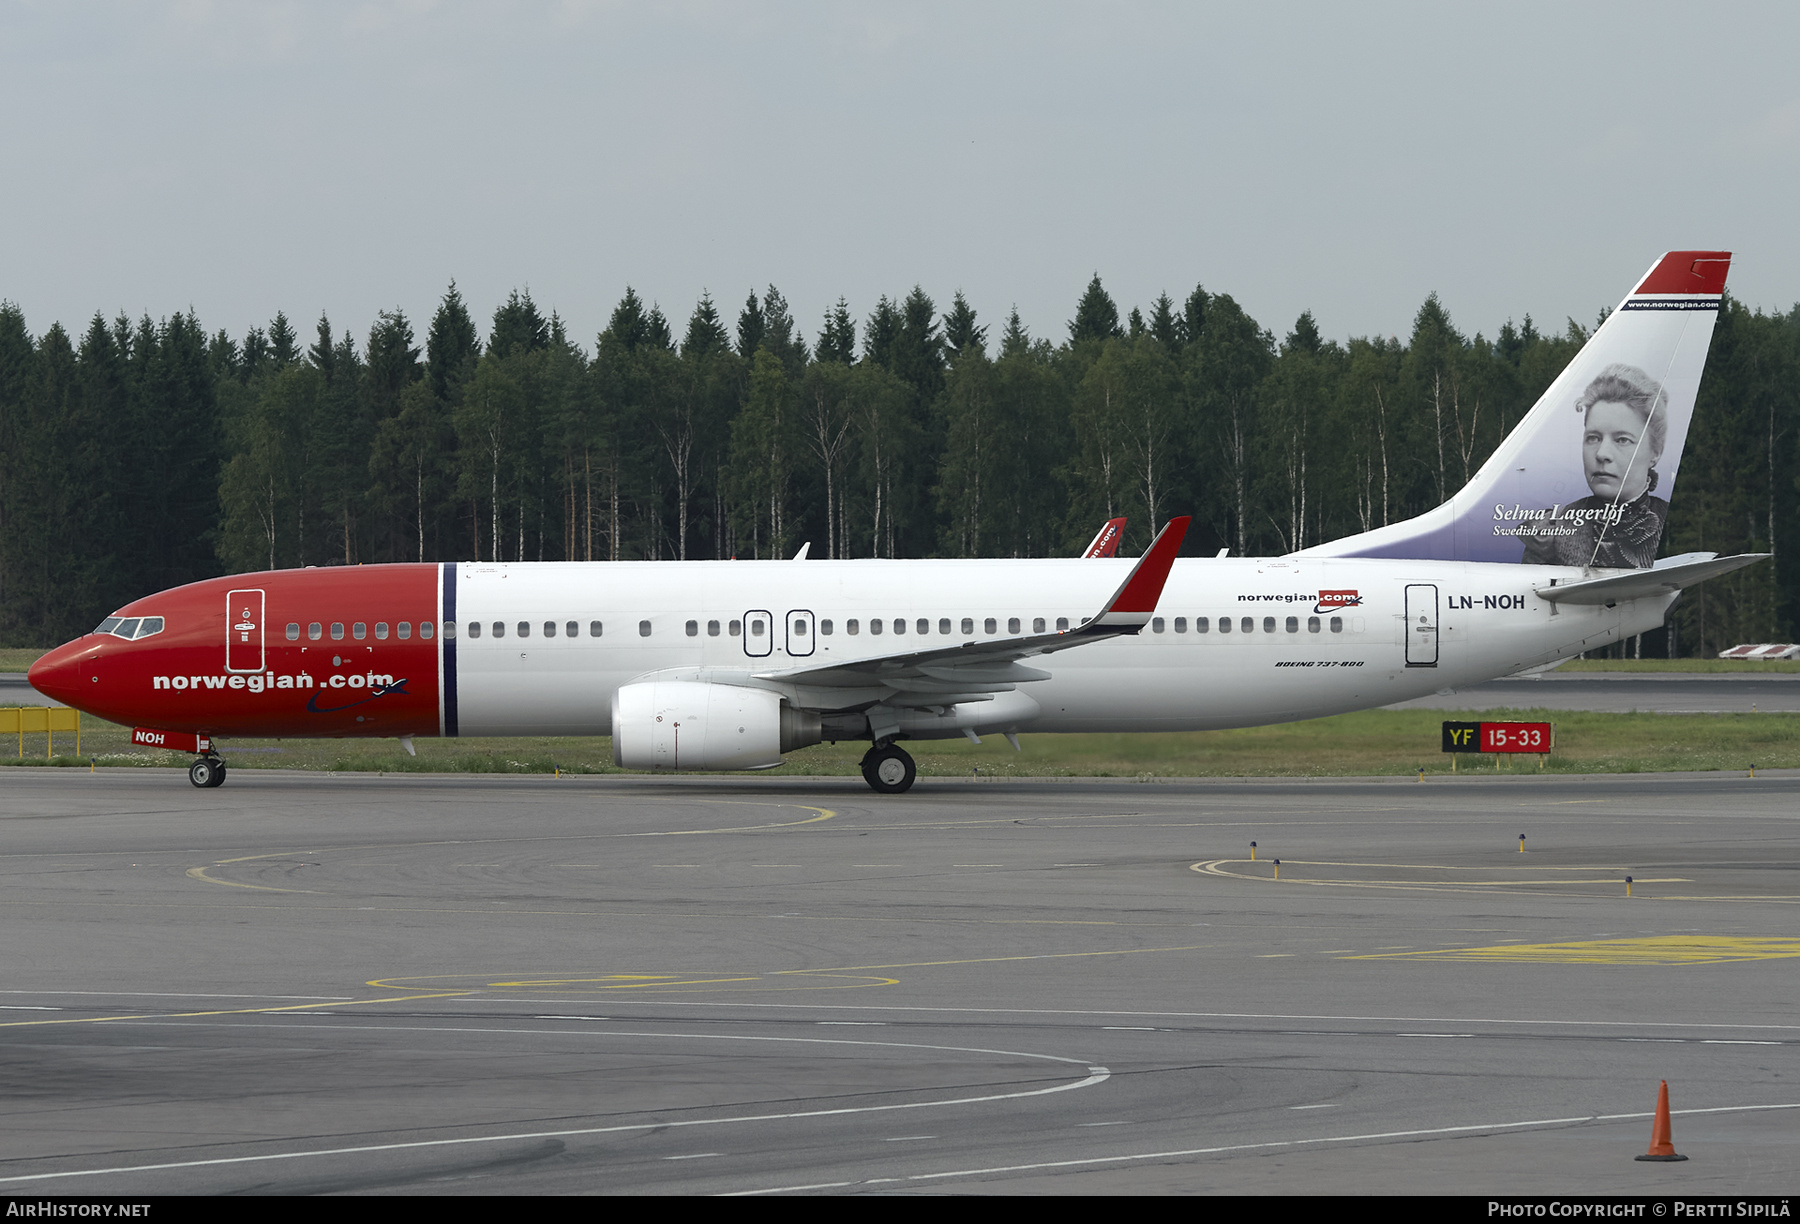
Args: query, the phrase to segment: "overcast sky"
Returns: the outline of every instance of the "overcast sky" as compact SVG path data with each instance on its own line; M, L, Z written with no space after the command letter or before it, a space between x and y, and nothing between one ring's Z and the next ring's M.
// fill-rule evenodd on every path
M1733 249L1732 292L1751 305L1785 311L1799 299L1800 7L1790 4L872 4L0 3L0 297L20 304L34 333L94 314L186 311L238 336L284 309L307 336L320 311L363 336L378 309L402 307L420 331L453 277L483 324L511 288L524 287L588 346L628 283L681 326L704 288L732 320L749 290L778 285L810 339L840 294L858 317L919 283L945 308L960 288L995 332L1015 303L1032 334L1062 340L1083 286L1096 271L1124 310L1194 288L1230 293L1279 338L1309 308L1327 335L1407 334L1418 304L1435 289L1464 331L1493 333L1508 317L1591 323L1667 248Z

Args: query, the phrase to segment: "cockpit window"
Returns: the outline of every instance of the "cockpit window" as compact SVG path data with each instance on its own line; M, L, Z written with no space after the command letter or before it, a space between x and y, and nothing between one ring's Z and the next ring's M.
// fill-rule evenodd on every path
M126 618L111 616L101 622L93 632L97 634L108 634L128 640L150 636L164 630L164 618L158 617Z

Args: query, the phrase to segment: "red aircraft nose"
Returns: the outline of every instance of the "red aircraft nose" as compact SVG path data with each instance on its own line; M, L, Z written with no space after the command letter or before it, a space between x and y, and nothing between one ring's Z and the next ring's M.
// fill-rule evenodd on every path
M68 705L80 705L84 698L90 699L94 694L82 692L82 683L86 669L82 664L86 650L81 639L55 649L43 656L29 669L28 680L31 686L45 696Z

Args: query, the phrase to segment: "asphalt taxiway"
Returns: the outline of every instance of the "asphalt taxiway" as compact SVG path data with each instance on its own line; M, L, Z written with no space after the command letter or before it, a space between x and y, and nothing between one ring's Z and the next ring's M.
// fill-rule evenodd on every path
M907 796L881 799L850 780L376 776L237 771L219 791L194 791L179 771L15 769L0 774L0 905L7 922L0 987L0 1190L10 1194L305 1193L1788 1193L1800 1171L1800 775L1692 775L1288 781L924 780ZM1682 1164L1643 1164L1658 1081L1668 1080Z

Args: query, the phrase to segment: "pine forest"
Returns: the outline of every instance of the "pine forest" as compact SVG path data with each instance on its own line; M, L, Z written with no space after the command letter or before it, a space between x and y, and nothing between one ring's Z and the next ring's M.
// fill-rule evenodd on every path
M1417 515L1458 490L1579 349L1590 328L1506 322L1492 337L1461 332L1435 295L1419 306L1409 337L1327 340L1307 313L1278 335L1226 295L1199 289L1122 314L1097 276L1074 306L1065 336L1030 336L1017 317L982 320L960 293L944 309L919 287L858 317L842 299L814 332L772 286L734 310L704 296L678 324L628 289L591 347L518 291L483 326L452 284L421 334L402 312L381 313L365 337L281 315L238 340L186 313L160 319L95 316L76 334L56 323L34 336L20 305L0 302L0 643L44 647L80 634L124 601L203 577L273 568L441 560L607 561L790 557L805 543L812 558L1075 555L1107 517L1130 517L1123 553L1137 553L1171 514L1195 515L1186 554L1279 554ZM1775 559L1700 587L1677 604L1668 628L1632 644L1646 655L1706 655L1738 642L1789 639L1800 606L1800 364L1800 308L1769 315L1728 299L1718 321L1662 553L1772 551Z

